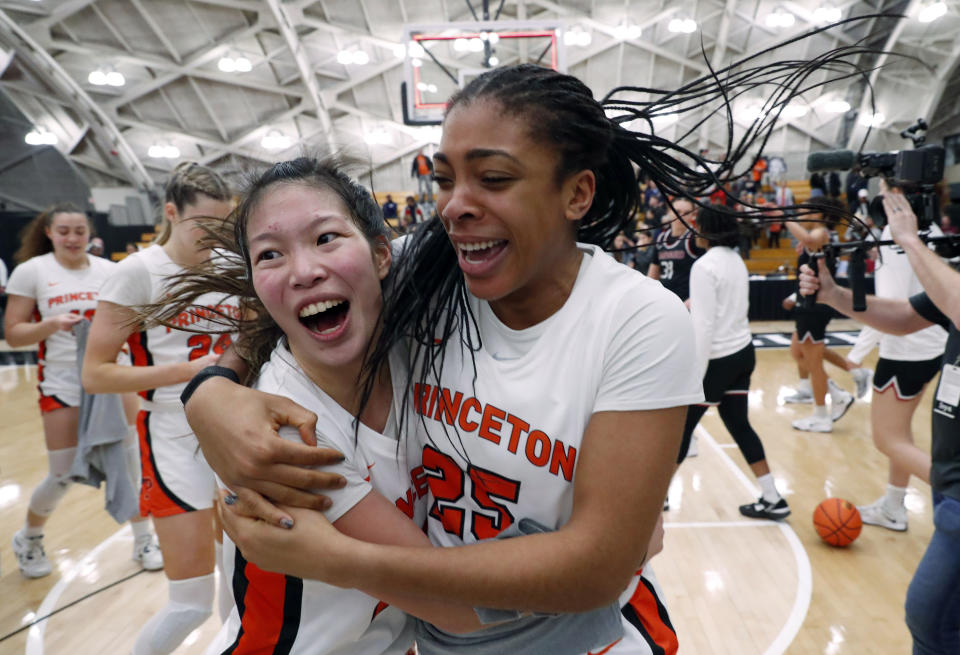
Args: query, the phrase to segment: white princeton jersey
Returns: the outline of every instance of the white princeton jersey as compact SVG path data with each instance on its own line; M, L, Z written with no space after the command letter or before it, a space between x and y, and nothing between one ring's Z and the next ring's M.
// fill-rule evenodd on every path
M896 246L879 246L881 257L878 261L875 273L875 288L877 297L898 298L905 299L922 292L923 288L911 267L908 256ZM934 325L907 335L899 336L884 334L880 337L879 355L883 358L902 361L924 361L938 357L943 353L948 333L938 325ZM882 231L881 240L891 240L891 233L888 226ZM931 227L931 234L936 237L943 234L934 223Z
M235 545L224 535L224 566L236 605L206 655L233 653L283 653L291 655L404 655L413 643L412 625L403 612L359 591L265 571L244 560ZM422 481L412 481L407 453L399 448L394 421L389 421L384 435L362 425L355 435L352 416L306 376L285 345L279 344L262 370L255 388L262 391L283 395L318 414L317 444L344 452L345 462L324 468L343 475L348 482L343 489L323 491L334 503L324 515L334 523L373 489L394 503L420 526L425 521L426 487ZM399 410L406 376L400 373L400 357L391 357L391 371L395 386L392 416ZM299 432L289 427L280 430L283 437L300 442Z
M470 298L479 327L483 348L474 354L476 370L455 334L447 346L440 382L415 383L413 408L419 415L411 422L422 450L422 468L428 482L428 533L434 545L457 546L491 538L520 518L532 519L551 529L558 529L570 519L577 462L588 423L595 412L650 410L703 402L701 379L696 373L691 318L679 298L654 280L620 264L597 247L580 244L583 259L573 290L561 309L541 323L522 331L512 330L498 320L486 301ZM627 605L636 581L621 603ZM645 545L638 545L638 560Z
M211 353L222 354L232 343L231 335L214 333L224 328L205 318L217 311L238 318L240 311L236 298L218 293L207 293L198 297L193 308L181 313L173 322L192 331L172 329L163 325L131 334L128 340L132 363L136 366L162 365L190 361ZM163 297L170 278L185 270L173 262L160 245L153 245L123 259L116 267L114 272L102 286L99 299L128 307L134 307L155 302ZM182 409L179 397L187 382L177 384L140 392L143 398L154 403L153 408Z
M59 264L52 252L32 258L16 267L10 277L6 290L7 294L29 297L36 301L35 320L39 321L54 316L67 313L77 313L92 321L98 298L99 288L117 267L115 263L95 256L87 255L89 266L83 269L68 269ZM58 330L39 343L38 361L41 366L48 366L76 368L76 339L71 331Z

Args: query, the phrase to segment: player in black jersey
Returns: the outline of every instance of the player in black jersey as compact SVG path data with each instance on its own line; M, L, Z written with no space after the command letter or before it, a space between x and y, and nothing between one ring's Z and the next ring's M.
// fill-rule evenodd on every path
M656 255L649 269L648 276L654 279L659 279L664 286L686 302L689 297L689 281L691 268L695 260L706 252L696 246L693 232L688 229L687 225L693 225L696 207L688 198L678 197L668 206L667 221L670 225L657 236L655 245Z

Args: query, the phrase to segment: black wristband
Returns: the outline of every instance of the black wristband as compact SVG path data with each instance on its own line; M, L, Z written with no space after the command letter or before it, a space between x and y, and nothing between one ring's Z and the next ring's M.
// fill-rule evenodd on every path
M181 403L185 406L198 387L206 380L212 377L225 377L237 384L240 383L238 374L233 370L229 368L214 365L206 367L196 374L189 382L182 392L180 396Z

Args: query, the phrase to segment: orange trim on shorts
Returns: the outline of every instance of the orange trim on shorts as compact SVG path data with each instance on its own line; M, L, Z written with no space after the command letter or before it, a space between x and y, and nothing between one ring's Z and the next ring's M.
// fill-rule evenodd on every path
M297 636L301 619L302 579L265 571L245 560L237 548L234 578L236 602L241 622L241 627L234 643L225 650L223 654L242 655L288 653Z
M41 393L39 399L39 405L41 413L46 414L60 409L72 407L55 396L46 396Z
M141 467L140 512L141 516L151 515L158 517L163 517L186 513L195 509L177 497L164 484L156 469L151 442L152 442L148 422L149 412L140 409L137 416L137 427L141 457Z
M677 636L670 622L666 609L656 595L651 584L641 577L638 581L636 589L622 612L629 622L641 632L655 654L676 655L679 647Z

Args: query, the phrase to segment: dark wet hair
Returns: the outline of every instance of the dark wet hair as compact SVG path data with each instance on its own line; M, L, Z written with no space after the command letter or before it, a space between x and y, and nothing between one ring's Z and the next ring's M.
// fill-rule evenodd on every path
M738 218L724 206L715 204L700 208L697 217L697 228L699 235L708 241L712 246L719 246L736 247L739 242Z
M281 162L254 176L247 185L239 203L226 221L203 224L206 234L202 245L216 249L217 255L175 277L165 297L156 303L141 309L138 318L146 324L166 324L183 311L189 311L201 294L214 292L239 298L242 317L224 315L208 316L209 320L221 326L220 332L239 332L236 350L249 366L247 382L254 379L283 334L256 294L252 279L252 266L248 244L248 223L267 193L281 184L295 184L334 192L342 201L352 220L370 244L389 243L389 233L380 208L371 194L347 175L345 169L352 164L340 158L301 157L293 160Z
M93 224L82 208L70 202L60 202L49 207L39 214L25 226L19 232L20 246L14 253L14 262L22 263L33 257L48 253L53 251L53 245L46 233L46 229L51 227L55 218L58 214L73 213L85 215L91 238L94 234Z

